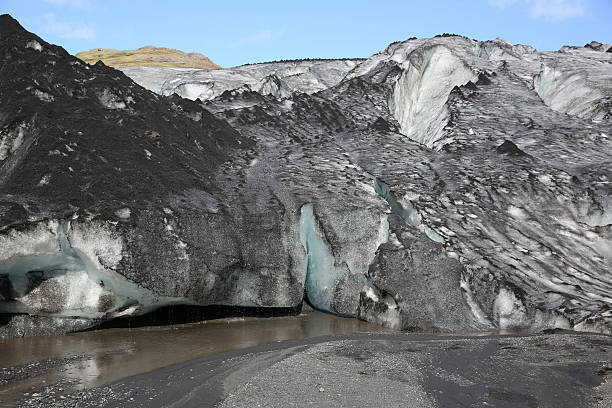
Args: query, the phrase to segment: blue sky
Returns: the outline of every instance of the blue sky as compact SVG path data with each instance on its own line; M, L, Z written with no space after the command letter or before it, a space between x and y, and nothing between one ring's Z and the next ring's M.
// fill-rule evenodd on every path
M455 33L482 40L500 37L512 42L532 45L539 50L557 50L563 45L582 45L593 40L612 43L612 0L469 0L369 1L365 0L253 1L234 0L230 1L82 0L0 0L0 13L9 13L20 21L24 27L48 41L62 46L71 53L97 48L133 49L146 45L162 46L203 53L223 67L270 60L302 58L367 57L382 50L391 42L414 37L428 37L445 32Z

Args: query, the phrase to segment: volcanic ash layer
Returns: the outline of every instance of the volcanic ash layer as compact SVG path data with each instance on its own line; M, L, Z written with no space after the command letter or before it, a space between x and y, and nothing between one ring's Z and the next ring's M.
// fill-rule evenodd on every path
M611 333L612 317L612 55L605 46L565 47L558 52L543 52L499 40L480 42L454 35L394 43L369 59L287 61L205 71L149 67L115 70L100 63L90 66L27 31L8 15L0 16L0 304L2 336L38 335L84 329L118 317L138 316L169 305L257 307L261 310L298 309L304 300L322 311L363 319L403 330L457 332L503 329L540 330L553 327Z

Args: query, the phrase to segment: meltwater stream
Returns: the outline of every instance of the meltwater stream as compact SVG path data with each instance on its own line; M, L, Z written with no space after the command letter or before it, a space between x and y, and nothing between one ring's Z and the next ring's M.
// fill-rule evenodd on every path
M42 393L46 385L60 382L65 393L80 389L99 386L130 376L203 356L285 340L300 339L333 334L389 330L385 328L354 319L343 318L319 312L314 312L297 316L264 318L240 318L222 319L181 325L145 327L129 329L119 328L52 336L0 339L0 407L14 406L23 398L36 393Z

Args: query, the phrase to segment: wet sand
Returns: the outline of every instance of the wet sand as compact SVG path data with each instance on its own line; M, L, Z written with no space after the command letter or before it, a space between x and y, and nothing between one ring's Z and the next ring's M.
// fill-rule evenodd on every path
M335 335L272 343L203 357L120 380L112 384L61 396L52 387L47 394L25 400L21 406L58 407L210 407L228 408L277 407L368 407L391 406L423 408L436 407L539 407L572 408L589 407L604 408L612 406L612 369L610 365L612 340L611 336L577 333L564 333L532 335L476 336L461 337L407 334L386 332L380 333Z
M294 317L230 319L175 326L105 330L61 336L20 339L0 342L2 359L11 366L3 369L0 390L5 406L44 407L215 407L223 408L280 407L370 407L374 406L429 407L501 407L612 408L612 336L562 331L538 334L509 334L443 335L398 333L352 319L345 319L321 313L313 313Z
M53 385L60 395L106 384L130 376L151 371L159 368L209 355L285 340L310 338L324 335L387 330L381 327L356 320L343 318L318 312L297 316L265 318L236 318L170 326L146 327L131 329L109 329L56 336L32 337L13 339L0 339L0 406L14 406L18 401L36 394L44 394L46 387Z

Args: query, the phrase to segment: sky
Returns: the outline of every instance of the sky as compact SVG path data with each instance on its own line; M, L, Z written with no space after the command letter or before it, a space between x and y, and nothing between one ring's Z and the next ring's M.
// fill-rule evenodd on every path
M459 34L479 40L502 38L511 42L531 45L541 51L557 50L564 45L583 45L593 40L612 44L612 0L387 0L310 0L306 1L186 0L182 1L140 0L0 0L0 14L9 13L26 28L51 43L60 45L73 54L94 48L134 49L147 45L175 48L187 52L201 52L223 67L282 59L314 58L367 57L383 50L389 43L415 37L429 37L446 32Z

